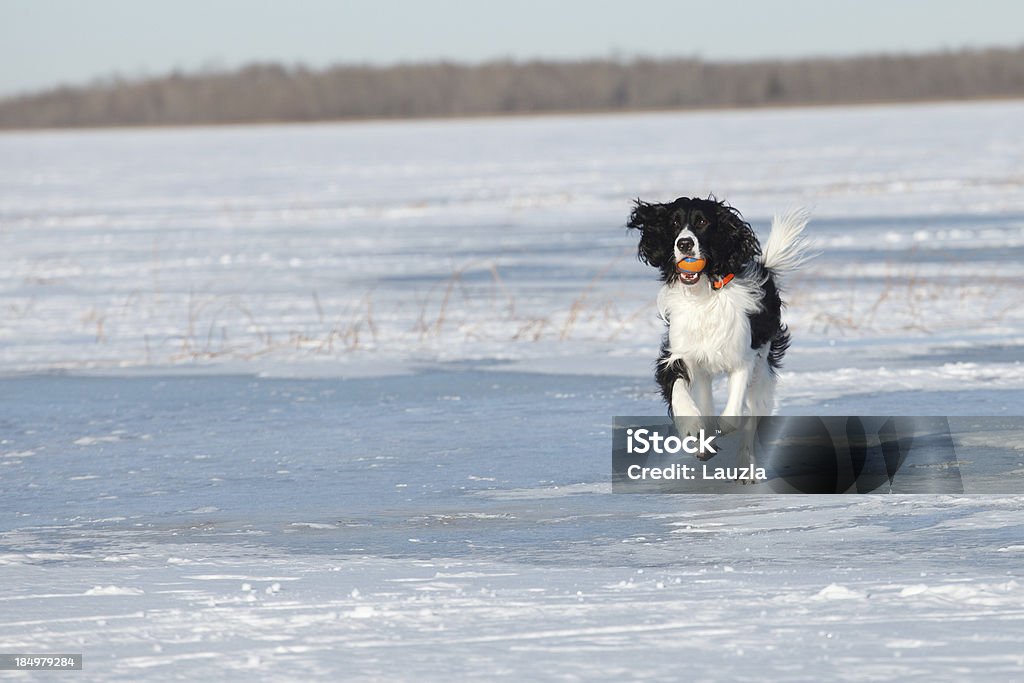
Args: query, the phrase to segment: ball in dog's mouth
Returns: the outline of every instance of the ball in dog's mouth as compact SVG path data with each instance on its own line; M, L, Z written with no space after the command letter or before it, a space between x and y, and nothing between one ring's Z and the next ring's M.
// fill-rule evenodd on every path
M699 280L701 272L705 265L705 260L701 259L686 257L677 262L676 267L676 271L680 282L689 285L696 284Z

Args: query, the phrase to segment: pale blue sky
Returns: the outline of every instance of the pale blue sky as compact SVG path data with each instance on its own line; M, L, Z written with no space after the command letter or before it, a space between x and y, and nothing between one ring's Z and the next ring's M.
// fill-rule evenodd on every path
M301 0L270 2L259 0L0 0L0 95L32 90L118 73L129 76L162 74L176 67L189 70L211 63L229 67L256 60L302 62L319 68L337 62L383 63L445 59L474 62L495 58L570 58L613 55L698 56L713 59L839 55L878 51L913 52L945 48L1024 44L1024 3L1019 0L765 0L623 0L615 3L596 0L418 0Z

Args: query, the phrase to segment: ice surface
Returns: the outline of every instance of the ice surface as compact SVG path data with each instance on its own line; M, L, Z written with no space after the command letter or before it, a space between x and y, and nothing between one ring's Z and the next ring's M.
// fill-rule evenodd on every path
M657 285L623 226L632 197L654 200L713 192L735 204L763 236L772 212L806 204L822 256L786 284L794 343L780 381L780 413L1010 415L1024 412L1024 315L1020 303L1024 250L1023 103L1003 103L233 128L0 134L0 573L0 639L6 652L83 652L89 680L506 679L799 680L1011 680L1024 676L1021 497L725 497L611 495L609 482L611 416L662 413L650 372L662 329L653 306ZM994 445L974 434L958 448L980 453Z
M465 370L378 378L304 380L237 376L117 378L34 376L6 379L2 411L7 453L0 463L5 493L0 529L0 567L8 588L0 600L0 638L11 651L84 651L91 678L103 680L226 678L452 679L466 676L678 679L681 664L707 679L859 680L892 676L1008 680L1020 673L1024 586L1019 572L1024 524L1019 496L751 497L611 495L607 413L646 411L652 403L647 379Z

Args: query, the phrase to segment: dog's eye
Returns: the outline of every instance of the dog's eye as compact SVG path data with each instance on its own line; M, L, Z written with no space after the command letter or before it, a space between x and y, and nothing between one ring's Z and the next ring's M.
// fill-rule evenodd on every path
M694 227L699 228L705 228L708 224L708 220L702 215L699 214L694 217Z

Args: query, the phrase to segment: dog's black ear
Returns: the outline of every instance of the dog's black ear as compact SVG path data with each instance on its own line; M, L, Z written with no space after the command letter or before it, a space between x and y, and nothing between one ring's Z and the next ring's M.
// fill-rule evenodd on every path
M717 212L717 233L715 243L725 248L718 249L712 264L713 270L710 274L717 277L723 277L729 274L739 274L747 264L760 256L761 250L755 234L751 227L735 209L723 202L719 202Z
M638 248L638 259L649 265L660 268L670 258L671 245L667 243L668 221L669 211L667 205L647 203L637 199L633 210L627 223L627 228L641 230L641 236Z

